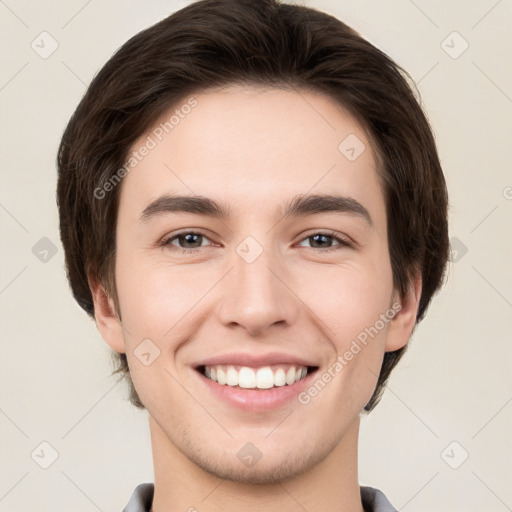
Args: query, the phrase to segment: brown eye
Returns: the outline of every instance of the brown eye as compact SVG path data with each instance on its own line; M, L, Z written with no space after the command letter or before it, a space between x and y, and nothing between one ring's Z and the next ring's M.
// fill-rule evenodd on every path
M309 240L311 244L313 249L320 249L326 252L338 249L342 247L351 247L351 243L346 239L336 235L336 233L317 233L307 236L303 241ZM332 247L332 243L330 244L329 240L333 240L337 243Z
M171 250L186 253L192 253L197 252L197 250L204 246L202 242L209 239L203 233L192 231L184 232L172 236L162 241L162 245ZM175 240L177 244L173 243Z

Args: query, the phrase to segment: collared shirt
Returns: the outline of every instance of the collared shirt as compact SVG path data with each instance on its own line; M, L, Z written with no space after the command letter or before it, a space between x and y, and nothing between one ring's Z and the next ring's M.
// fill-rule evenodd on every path
M365 512L397 512L396 508L392 505L382 491L372 487L366 486L360 486L362 504ZM144 483L137 486L129 502L122 512L149 512L152 504L154 489L154 484L150 483Z

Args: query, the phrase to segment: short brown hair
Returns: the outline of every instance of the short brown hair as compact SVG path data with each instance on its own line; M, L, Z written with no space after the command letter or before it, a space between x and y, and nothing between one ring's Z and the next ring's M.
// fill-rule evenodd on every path
M190 95L215 86L246 84L314 91L324 94L345 107L368 132L379 162L378 172L383 180L387 214L389 248L394 284L403 296L416 272L421 273L422 290L416 322L422 319L433 295L441 287L449 252L447 212L448 195L431 128L411 86L412 80L402 68L340 20L311 8L282 3L277 0L203 0L191 4L134 36L117 51L96 75L67 125L58 150L58 181L57 200L60 217L60 229L69 281L75 300L93 318L94 308L88 276L94 276L118 304L114 277L115 233L120 186L99 197L97 193L123 166L132 145L170 107ZM385 353L376 388L364 410L371 411L379 401L388 377L406 349L407 345L398 350ZM114 353L118 366L114 373L121 372L130 384L130 401L138 407L143 407L131 381L126 355Z

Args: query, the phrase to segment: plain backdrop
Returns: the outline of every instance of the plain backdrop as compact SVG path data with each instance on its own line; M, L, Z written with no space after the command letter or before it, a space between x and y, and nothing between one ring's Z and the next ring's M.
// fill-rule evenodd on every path
M396 507L407 512L464 511L504 512L512 509L512 340L512 171L512 100L511 43L512 1L370 0L312 0L301 3L333 14L350 25L403 66L415 80L433 128L450 193L450 234L453 250L448 280L412 339L407 354L395 370L380 405L362 420L359 455L360 483L381 488ZM111 376L110 352L93 323L72 299L65 276L55 197L57 147L64 128L92 78L117 48L131 36L189 3L169 0L43 0L39 2L0 0L0 58L1 171L0 218L2 246L0 272L1 351L0 394L0 511L121 511L137 483L154 481L146 412L134 409L127 400L127 387Z

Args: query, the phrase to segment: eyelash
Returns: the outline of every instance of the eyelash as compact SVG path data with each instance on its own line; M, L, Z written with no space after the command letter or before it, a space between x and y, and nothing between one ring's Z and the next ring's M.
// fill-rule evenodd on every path
M191 254L196 253L201 247L191 249L178 247L171 244L172 241L182 236L190 234L199 235L209 240L208 236L200 231L185 231L164 239L160 244L174 252L178 252L182 254ZM340 244L338 245L324 249L312 248L325 253L337 250L343 247L353 247L353 244L348 240L338 235L334 232L316 232L302 239L300 242L302 242L317 235L319 235L332 238Z

